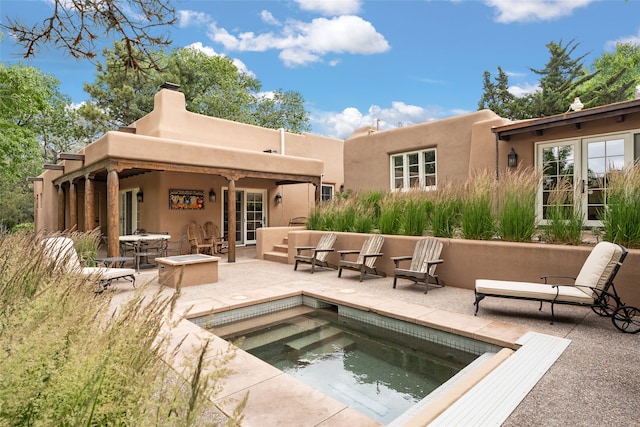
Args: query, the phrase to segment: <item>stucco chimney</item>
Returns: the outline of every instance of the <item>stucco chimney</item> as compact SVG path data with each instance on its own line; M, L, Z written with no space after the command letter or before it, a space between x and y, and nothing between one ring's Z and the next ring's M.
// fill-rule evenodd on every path
M178 90L180 86L177 84L169 82L165 82L159 87L162 89L167 89L171 90L176 91Z

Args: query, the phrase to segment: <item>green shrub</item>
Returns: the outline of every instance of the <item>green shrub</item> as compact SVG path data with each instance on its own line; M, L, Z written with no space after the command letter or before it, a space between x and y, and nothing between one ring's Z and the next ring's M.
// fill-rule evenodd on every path
M610 174L608 182L607 195L607 207L601 215L605 235L603 239L631 248L640 248L640 164L636 163L620 171L616 171Z
M495 178L486 172L475 176L467 183L461 202L461 212L460 221L463 236L468 239L486 240L493 238L495 233L495 222L492 207L492 199L495 189Z
M536 194L538 182L538 175L530 169L520 169L514 172L507 172L499 184L498 232L501 238L507 241L526 242L530 241L536 228L537 223L536 218Z
M453 238L457 230L460 210L460 203L456 189L451 185L441 185L441 188L435 191L432 211L430 217L430 225L433 236L438 237Z

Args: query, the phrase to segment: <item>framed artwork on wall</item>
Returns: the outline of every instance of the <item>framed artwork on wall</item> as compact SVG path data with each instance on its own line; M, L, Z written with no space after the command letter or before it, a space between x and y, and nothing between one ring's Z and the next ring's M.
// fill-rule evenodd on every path
M183 210L204 209L204 190L187 190L169 189L169 210Z

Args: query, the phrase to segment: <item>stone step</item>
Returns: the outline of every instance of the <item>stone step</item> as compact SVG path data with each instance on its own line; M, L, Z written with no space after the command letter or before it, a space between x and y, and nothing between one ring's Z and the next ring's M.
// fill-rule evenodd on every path
M274 244L273 247L273 251L276 252L288 253L288 245L284 244Z
M291 349L299 351L313 347L316 347L322 344L337 338L342 334L341 330L332 326L316 330L301 337L287 343L286 346Z
M324 326L330 322L319 319L301 319L292 323L288 323L276 326L267 331L258 335L246 337L242 343L241 348L246 351L252 350L281 341L307 334Z
M332 354L340 350L347 352L353 349L355 342L349 337L342 335L333 340L323 343L316 347L305 352L298 360L298 364L311 364L319 360L326 358L328 354Z
M288 265L288 254L280 252L276 252L270 251L263 254L264 260L283 263Z

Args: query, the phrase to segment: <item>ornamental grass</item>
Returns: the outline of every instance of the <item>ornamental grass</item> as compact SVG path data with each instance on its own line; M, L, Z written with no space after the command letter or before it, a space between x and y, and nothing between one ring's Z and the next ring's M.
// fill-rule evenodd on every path
M519 242L530 242L537 226L536 215L536 194L540 176L530 169L526 168L513 171L507 171L499 183L498 195L497 232L501 240Z
M150 284L140 284L126 304L114 305L109 292L94 294L95 284L83 275L62 272L56 261L42 255L42 238L32 233L17 233L0 236L0 425L64 426L73 425L187 426L196 425L241 425L243 401L238 407L238 413L228 417L217 411L211 400L219 389L219 380L228 374L226 365L233 356L232 350L204 359L207 343L186 364L189 375L183 378L170 368L171 355L164 332L171 325L168 320L179 291L171 294L151 291ZM98 240L97 233L73 233L72 238L87 247L91 238L96 249Z
M628 248L640 248L640 164L636 162L620 171L613 171L608 178L606 200L607 206L601 214L605 240L622 245Z
M583 218L584 218L579 196L576 191L573 184L567 179L563 177L558 181L556 185L549 193L546 210L546 215L547 225L545 226L544 237L547 242L557 244L563 244L578 245L582 243Z
M460 205L461 212L460 221L462 234L466 239L487 240L494 238L496 228L493 207L493 197L495 193L495 178L487 172L483 172L477 174L470 179L464 187L463 194L461 198Z

